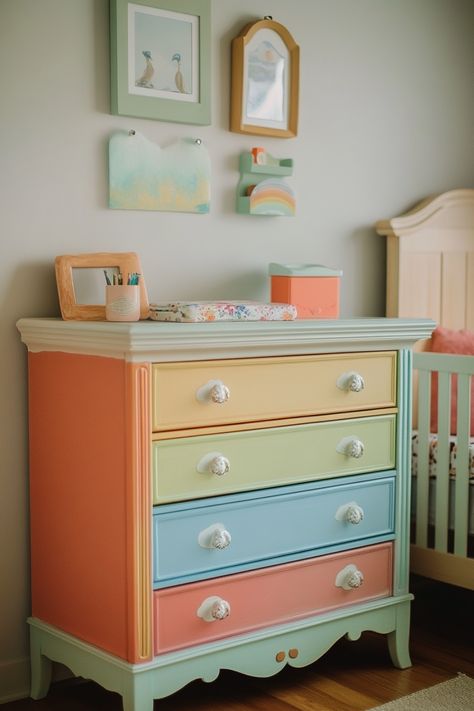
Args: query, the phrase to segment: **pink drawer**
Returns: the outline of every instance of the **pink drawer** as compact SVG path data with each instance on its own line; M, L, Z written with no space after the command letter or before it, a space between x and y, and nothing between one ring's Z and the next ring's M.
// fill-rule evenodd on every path
M261 627L281 624L359 602L390 595L392 574L392 543L381 544L312 559L160 590L154 592L154 653L159 654L184 647L208 642L228 636L244 633Z

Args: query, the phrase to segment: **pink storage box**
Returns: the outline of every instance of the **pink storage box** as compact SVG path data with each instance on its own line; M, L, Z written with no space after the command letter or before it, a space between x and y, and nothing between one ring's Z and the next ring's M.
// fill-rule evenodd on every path
M287 303L295 306L297 310L297 316L301 319L338 318L340 305L340 279L343 271L316 264L309 264L289 265L272 263L268 266L271 280L271 302Z

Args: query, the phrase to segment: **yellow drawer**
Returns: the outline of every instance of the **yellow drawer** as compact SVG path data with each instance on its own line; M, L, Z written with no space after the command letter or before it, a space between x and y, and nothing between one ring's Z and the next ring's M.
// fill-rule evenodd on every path
M374 353L329 354L320 355L176 363L162 363L153 365L152 390L152 407L153 431L159 431L302 416L359 411L375 408L392 407L396 404L396 352L380 352Z
M152 449L153 471L153 504L160 504L300 482L389 469L395 467L395 443L396 415L378 416L271 428L155 441Z

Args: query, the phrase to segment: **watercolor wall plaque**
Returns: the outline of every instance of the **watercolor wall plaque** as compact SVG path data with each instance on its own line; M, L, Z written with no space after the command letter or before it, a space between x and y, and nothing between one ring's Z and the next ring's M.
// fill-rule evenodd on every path
M200 139L182 139L164 148L157 145L138 132L134 131L114 133L109 141L109 207L115 209L170 211L198 213L208 213L210 208L210 161L207 149Z

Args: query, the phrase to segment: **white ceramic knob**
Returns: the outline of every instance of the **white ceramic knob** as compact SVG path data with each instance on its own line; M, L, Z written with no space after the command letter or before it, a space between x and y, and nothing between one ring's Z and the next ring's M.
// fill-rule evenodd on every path
M335 516L336 520L356 525L360 523L364 517L364 512L361 506L360 506L355 502L349 502L339 507L337 511Z
M212 403L222 404L228 401L230 397L230 389L220 380L211 380L196 390L196 397L198 401L205 403L214 402Z
M348 457L355 458L359 458L363 456L364 452L364 445L362 441L358 439L354 439L346 446L346 453Z
M335 582L336 586L348 591L359 588L363 584L364 578L363 574L354 564L348 565L337 574Z
M224 455L219 455L214 457L209 464L209 472L217 476L222 476L226 474L230 471L230 462Z
M222 523L215 523L200 532L198 536L198 542L201 547L209 549L222 550L226 548L230 545L232 538L230 533Z
M229 400L230 396L230 390L224 383L220 382L214 385L211 389L210 394L211 400L215 403L222 404Z
M230 532L225 529L217 531L216 530L211 539L213 549L214 548L220 550L227 548L231 542L231 536Z
M209 452L200 459L196 466L197 471L204 474L211 474L217 476L222 476L226 474L230 471L230 460L220 452Z
M344 390L350 392L358 392L362 391L365 387L365 383L364 379L362 375L354 371L352 372L345 373L338 378L336 384L339 389Z
M336 449L339 453L343 454L348 457L355 458L361 458L364 453L364 444L356 435L352 435L342 439L337 445Z
M197 612L197 616L207 622L213 622L222 620L229 616L231 611L230 604L225 600L217 596L212 596L205 599L198 609Z
M356 525L362 521L364 517L364 511L358 504L348 505L346 512L345 518L347 522Z
M230 604L225 600L221 599L214 602L211 608L210 613L214 620L220 620L224 619L230 615Z

